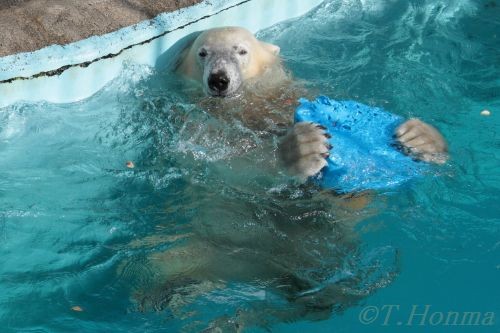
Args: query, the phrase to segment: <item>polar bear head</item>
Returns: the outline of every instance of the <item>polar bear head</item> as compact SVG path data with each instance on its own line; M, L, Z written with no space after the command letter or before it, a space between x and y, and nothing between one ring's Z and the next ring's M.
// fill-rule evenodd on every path
M224 27L207 30L201 33L183 53L176 71L202 83L206 93L213 96L230 96L235 94L243 83L250 79L257 78L265 72L267 68L279 62L280 47L257 40L253 34L245 29L237 27Z

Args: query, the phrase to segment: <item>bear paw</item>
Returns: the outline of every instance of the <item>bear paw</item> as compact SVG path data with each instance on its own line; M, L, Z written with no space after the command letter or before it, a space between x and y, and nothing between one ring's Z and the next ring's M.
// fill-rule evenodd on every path
M299 122L293 127L282 140L278 148L279 157L284 165L290 173L304 180L308 177L316 175L323 168L327 165L326 159L329 155L329 151L331 147L328 142L329 134L327 134L324 126L309 122Z
M431 162L440 164L445 163L448 158L446 141L436 128L417 119L410 119L396 129L396 138L403 147L405 153L414 156L419 159L427 162Z

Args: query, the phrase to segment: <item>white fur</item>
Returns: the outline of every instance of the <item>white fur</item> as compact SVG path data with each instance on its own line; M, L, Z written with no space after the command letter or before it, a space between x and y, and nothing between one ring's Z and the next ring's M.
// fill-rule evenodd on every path
M235 94L246 81L258 82L260 79L269 81L269 76L263 74L270 68L279 63L279 47L257 40L252 33L242 28L234 27L225 27L207 30L201 33L183 53L177 72L201 83L208 94L215 94L209 89L208 82L210 74L222 71L229 77L230 81L227 95ZM308 123L306 124L297 124L291 128L281 142L279 149L279 154L284 165L289 172L303 179L316 174L327 165L325 158L328 154L328 146L326 133L318 124ZM437 163L443 163L448 158L446 141L435 128L417 119L412 119L400 126L396 132L396 136L406 152L422 160Z
M215 73L221 70L225 70L231 80L230 87L230 93L236 92L240 87L243 82L261 75L271 66L279 61L279 47L257 40L252 33L242 28L236 27L225 27L221 28L215 28L202 32L186 50L182 56L182 60L176 71L203 84L205 91L209 93L208 82L208 78L211 73ZM201 54L205 54L202 58Z

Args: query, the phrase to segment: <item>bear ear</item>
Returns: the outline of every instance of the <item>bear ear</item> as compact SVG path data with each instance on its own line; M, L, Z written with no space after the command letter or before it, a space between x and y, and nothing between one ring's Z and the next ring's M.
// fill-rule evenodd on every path
M280 47L269 43L261 42L260 42L263 47L271 53L276 56L279 55L280 51Z

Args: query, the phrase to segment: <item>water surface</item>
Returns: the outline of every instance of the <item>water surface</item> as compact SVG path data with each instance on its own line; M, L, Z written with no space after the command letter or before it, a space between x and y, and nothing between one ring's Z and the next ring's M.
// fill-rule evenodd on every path
M95 96L75 104L19 103L0 110L0 325L5 332L152 332L197 331L218 325L230 330L240 321L248 331L385 332L499 331L497 324L448 327L415 320L407 326L412 306L431 306L431 313L455 311L498 312L499 248L499 136L500 85L499 30L500 5L493 1L328 1L304 17L259 32L259 38L279 45L288 70L312 92L382 107L405 117L418 117L438 127L449 141L452 158L447 165L435 169L435 175L372 196L369 204L358 209L349 201L308 186L296 186L279 168L274 154L280 125L271 134L245 125L235 117L221 117L213 114L224 102L207 100L197 86L182 84L174 75L127 63L121 75ZM400 310L386 322L382 316L368 324L359 319L367 305L382 310L383 305L400 305ZM230 105L234 113L253 102L243 98ZM491 117L479 116L482 109L491 109ZM126 168L126 161L134 161L135 168ZM276 108L263 102L259 107Z

